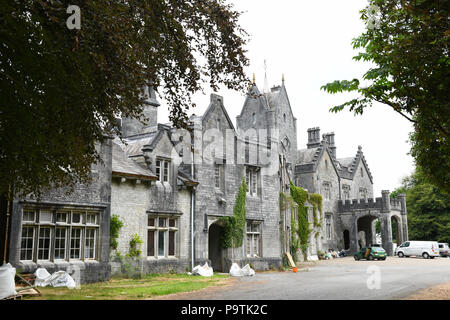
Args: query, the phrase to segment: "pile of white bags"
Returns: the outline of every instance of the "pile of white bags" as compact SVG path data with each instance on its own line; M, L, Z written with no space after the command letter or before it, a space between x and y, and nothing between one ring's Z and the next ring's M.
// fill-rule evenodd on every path
M0 299L3 299L12 296L16 295L17 293L15 290L15 279L16 269L11 266L12 265L8 263L1 266L0 267Z
M209 277L213 275L213 268L208 266L208 263L206 263L202 266L198 265L195 267L194 268L192 272L193 275L198 275L202 276Z
M233 263L230 269L229 275L236 277L247 276L251 276L255 275L255 271L249 266L249 264L246 265L242 268L241 268L235 263Z
M40 286L45 287L45 286L60 287L67 287L70 289L75 288L76 284L72 277L68 273L64 271L58 271L52 274L51 274L44 268L38 268L35 272L36 277L35 284L36 286Z

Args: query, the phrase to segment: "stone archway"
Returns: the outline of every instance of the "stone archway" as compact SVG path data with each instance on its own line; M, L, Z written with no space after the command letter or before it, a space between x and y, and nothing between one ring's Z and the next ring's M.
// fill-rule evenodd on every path
M357 230L358 238L357 238L359 241L359 236L363 234L363 239L360 240L358 244L358 249L360 249L360 247L368 246L372 244L376 243L376 234L374 224L375 226L374 221L379 218L376 216L370 215L366 215L362 217L360 217L357 221Z
M208 255L210 262L211 260L211 265L214 271L218 271L223 272L224 267L223 258L223 250L221 246L221 239L223 232L223 227L218 222L212 224L209 228L208 237Z
M400 217L394 214L393 214L390 219L392 236L392 242L395 242L398 247L402 242L404 242L402 221Z

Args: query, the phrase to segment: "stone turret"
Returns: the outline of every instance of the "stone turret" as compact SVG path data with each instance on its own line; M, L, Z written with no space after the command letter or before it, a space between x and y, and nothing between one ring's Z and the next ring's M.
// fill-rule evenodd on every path
M390 191L388 190L382 190L382 212L386 213L391 211L390 200Z

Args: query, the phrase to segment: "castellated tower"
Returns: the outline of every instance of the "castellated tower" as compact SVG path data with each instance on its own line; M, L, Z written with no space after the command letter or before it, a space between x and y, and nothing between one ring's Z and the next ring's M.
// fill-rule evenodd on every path
M149 98L144 102L143 111L143 115L147 118L147 122L143 123L137 119L133 118L123 117L122 120L122 133L123 137L128 137L140 134L142 133L156 131L157 129L157 117L158 113L157 109L160 105L156 98L156 94L152 85L148 85L145 90L145 95Z

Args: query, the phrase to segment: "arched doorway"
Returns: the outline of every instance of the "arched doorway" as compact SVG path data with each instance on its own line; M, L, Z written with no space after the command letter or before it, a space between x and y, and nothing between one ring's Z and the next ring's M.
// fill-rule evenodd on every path
M344 244L344 249L347 250L350 248L350 234L349 230L344 230L343 234Z
M391 222L392 238L392 242L397 244L395 245L398 246L403 242L402 238L401 229L401 223L400 218L394 215L392 215L391 218Z
M223 250L221 246L221 239L223 232L223 227L217 223L213 223L209 228L208 237L208 255L210 262L211 260L211 265L214 271L218 271L223 272Z

